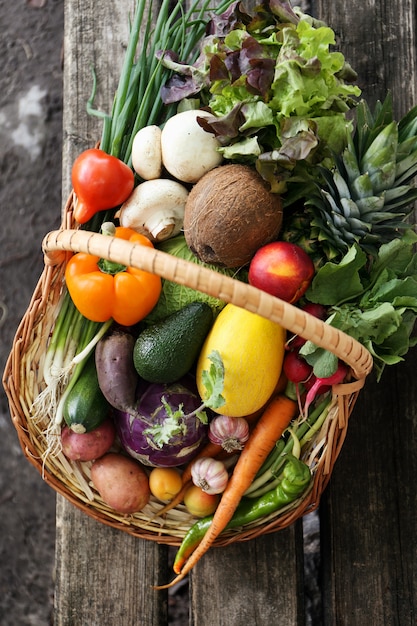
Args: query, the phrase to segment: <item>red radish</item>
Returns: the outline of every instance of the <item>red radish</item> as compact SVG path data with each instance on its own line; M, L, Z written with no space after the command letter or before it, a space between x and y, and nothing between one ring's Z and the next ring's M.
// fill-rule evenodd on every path
M308 392L315 383L317 379L316 376L313 375L312 374L308 380L304 381L303 385L306 392ZM332 385L322 385L317 391L316 395L323 394L330 390L331 386Z
M304 409L304 414L307 415L310 406L319 392L323 386L330 386L341 383L344 379L348 372L348 368L343 362L339 361L338 366L334 374L328 377L324 378L317 377L314 383L307 393Z
M285 354L283 365L283 370L288 380L296 384L306 381L310 376L313 369L297 351L290 351Z
M308 341L299 335L294 335L287 341L286 345L286 349L289 350L293 351L297 351Z
M300 308L301 310L323 321L327 318L327 309L322 305L314 303L308 302ZM301 348L306 342L306 339L299 335L294 335L287 341L287 348L292 350Z
M327 316L327 311L325 307L323 305L314 303L308 302L302 308L303 311L321 320L325 320Z

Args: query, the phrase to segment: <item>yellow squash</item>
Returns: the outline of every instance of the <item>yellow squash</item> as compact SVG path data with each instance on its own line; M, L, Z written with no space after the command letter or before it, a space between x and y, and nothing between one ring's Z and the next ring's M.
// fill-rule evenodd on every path
M286 332L281 326L253 313L231 304L227 304L218 316L205 341L197 363L197 383L199 392L203 400L207 398L207 391L202 380L202 371L211 369L209 355L215 351L220 354L224 367L224 386L222 394L226 403L217 409L218 413L236 417L248 415L262 408L271 396L280 377L285 350Z

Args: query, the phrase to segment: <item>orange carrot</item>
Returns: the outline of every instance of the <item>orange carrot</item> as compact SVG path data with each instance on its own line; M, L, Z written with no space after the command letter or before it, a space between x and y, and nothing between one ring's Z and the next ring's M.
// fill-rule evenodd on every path
M202 541L196 548L180 571L174 571L178 575L168 586L174 584L183 578L195 565L198 561L212 545L231 519L243 495L252 482L259 469L297 412L298 406L296 402L283 394L279 394L270 401L256 425L249 439L241 453L228 484L221 497L220 502L214 514L212 522Z

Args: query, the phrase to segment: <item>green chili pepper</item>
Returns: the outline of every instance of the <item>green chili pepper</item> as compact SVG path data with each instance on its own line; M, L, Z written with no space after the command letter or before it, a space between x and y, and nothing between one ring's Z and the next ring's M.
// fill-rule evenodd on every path
M287 460L283 468L280 482L275 488L256 499L242 499L231 520L227 525L225 530L244 526L272 513L292 502L306 489L310 482L311 478L310 470L307 464L288 453ZM174 564L174 571L180 571L185 562L203 538L214 517L210 515L199 520L191 527L185 536L177 553Z

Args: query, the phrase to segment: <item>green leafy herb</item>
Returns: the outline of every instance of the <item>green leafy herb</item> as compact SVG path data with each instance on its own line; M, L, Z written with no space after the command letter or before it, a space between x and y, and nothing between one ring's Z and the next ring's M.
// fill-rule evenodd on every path
M416 345L417 338L412 336L417 316L417 264L414 247L417 242L417 234L410 228L401 239L395 239L381 247L374 263L369 265L367 257L357 245L353 246L338 264L329 262L319 269L306 296L309 301L328 306L330 315L327 322L362 343L373 356L378 379L380 379L385 366L398 363L412 346ZM303 348L303 352L310 363L320 362L324 358L319 348L307 344Z
M187 431L187 426L183 419L185 416L183 410L183 404L180 404L176 410L171 407L164 397L162 397L161 402L168 416L162 423L154 425L143 431L145 435L151 435L153 443L160 448L169 443L172 438L178 435L185 435Z
M209 370L204 370L202 373L202 381L208 394L204 400L204 405L209 408L216 409L225 404L225 400L222 394L224 386L224 365L221 357L218 351L213 351L207 356L211 363Z
M161 423L156 423L143 431L145 435L150 435L152 439L152 443L161 448L168 443L175 437L179 435L186 436L188 428L186 419L194 415L204 424L208 423L207 413L203 410L204 404L191 413L185 414L183 408L183 402L175 409L169 404L164 396L161 396L161 403L167 416Z
M318 378L327 378L333 375L336 371L338 363L338 357L329 351L315 346L311 341L307 341L300 349L300 354L302 354L307 362L313 367L313 374Z
M357 244L354 244L338 264L331 262L326 263L316 274L308 293L308 299L312 302L329 305L336 305L346 300L355 299L362 294L364 289L359 271L365 266L367 259L366 255Z

